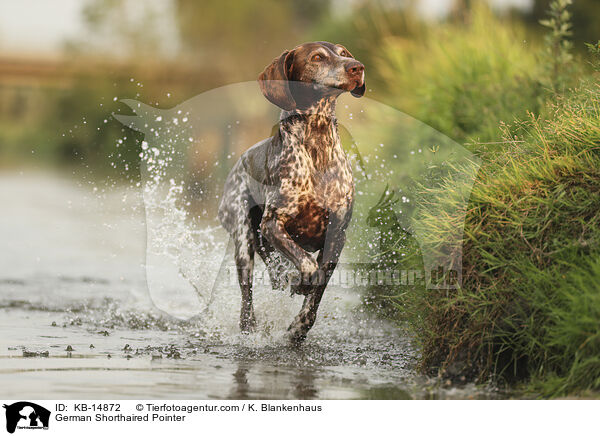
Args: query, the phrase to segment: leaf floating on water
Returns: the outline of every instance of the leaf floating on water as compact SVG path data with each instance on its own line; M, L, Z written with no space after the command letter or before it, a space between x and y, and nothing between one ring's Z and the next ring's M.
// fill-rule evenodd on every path
M49 357L49 352L47 351L37 352L33 352L25 350L23 350L23 357Z

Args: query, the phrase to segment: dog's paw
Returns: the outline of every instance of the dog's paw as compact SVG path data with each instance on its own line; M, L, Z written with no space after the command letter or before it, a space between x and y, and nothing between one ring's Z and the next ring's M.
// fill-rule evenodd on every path
M254 316L254 314L251 315L251 316L243 318L240 319L240 323L239 325L241 333L246 334L254 333L256 330L256 320Z
M304 332L300 329L287 329L290 330L287 336L288 341L290 345L297 346L301 345L306 339L307 336L305 332Z
M292 284L290 287L290 292L292 296L295 295L310 295L314 290L313 286L300 283L295 283L297 284Z
M322 270L318 269L311 273L297 274L292 277L290 281L290 290L292 295L296 294L303 295L308 295L314 292L317 287L324 284L325 274Z
M309 256L304 259L303 259L301 264L300 267L300 271L303 276L307 275L311 275L318 271L318 263L311 257Z
M240 323L240 332L244 335L248 335L256 332L256 326L252 325L250 325L242 326Z

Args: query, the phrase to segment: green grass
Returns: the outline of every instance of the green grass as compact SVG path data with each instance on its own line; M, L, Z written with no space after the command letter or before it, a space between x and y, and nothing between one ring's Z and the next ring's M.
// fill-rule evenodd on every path
M541 51L541 44L523 28L516 23L508 23L495 16L483 2L477 2L466 22L452 21L423 29L418 38L413 39L391 36L384 38L383 47L375 68L378 80L386 84L386 102L406 112L459 142L486 142L497 141L500 122L510 123L530 111L538 112L544 91L539 79L542 67L534 53Z
M481 168L472 192L466 217L463 247L463 280L461 289L449 291L418 288L396 294L391 300L403 313L398 321L408 321L413 327L422 349L421 369L452 377L465 376L484 381L493 378L500 381L521 382L523 388L545 396L556 396L600 389L600 86L592 80L565 96L555 98L547 110L548 116L543 120L533 116L519 123L517 130L523 132L519 142L511 142L504 152L492 155ZM459 222L459 215L441 220L438 215L423 213L418 222L431 244L443 244L444 239ZM460 181L447 179L438 187L421 191L424 199L438 198L451 201L447 191L461 189Z
M370 305L398 323L410 325L421 350L420 370L450 378L505 383L519 392L545 397L580 395L597 397L600 392L600 87L597 74L586 76L584 64L570 55L563 24L545 23L553 32L544 44L529 38L522 28L499 20L483 7L476 7L465 23L449 22L424 30L419 42L387 37L379 64L383 79L397 77L387 101L406 111L468 147L483 160L469 198L462 240L462 281L459 290L428 289L423 285L396 288L373 285L367 299ZM369 218L380 227L382 245L396 250L380 249L373 258L379 268L419 269L420 248L428 246L428 255L447 256L443 251L464 222L460 210L471 181L460 179L461 169L456 169L418 187L415 202L419 214L413 218L412 228L421 236L421 247L405 231L386 226L386 210L394 205L394 196L385 197L373 211L380 215ZM600 60L600 45L587 46Z

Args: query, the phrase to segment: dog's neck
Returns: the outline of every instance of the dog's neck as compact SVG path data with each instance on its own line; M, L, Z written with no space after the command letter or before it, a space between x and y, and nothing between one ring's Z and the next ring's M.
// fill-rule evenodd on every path
M297 138L301 140L304 138L298 138L299 133L309 136L312 134L323 134L325 130L331 129L337 138L337 120L335 116L336 104L337 96L327 96L317 101L310 106L302 109L297 108L290 111L282 110L280 117L280 126L297 127L293 129L282 129L282 134L289 133L294 133Z
M338 96L329 96L319 100L309 107L302 109L295 109L291 111L282 111L280 118L280 134L286 143L302 145L308 152L317 168L324 169L333 161L336 149L341 147L337 129L337 121L335 117L336 100Z
M328 118L334 121L336 107L337 95L332 96L327 96L316 101L309 106L304 108L296 108L289 111L283 110L281 113L280 120L284 120L290 117L304 117L306 118L314 116L319 116Z

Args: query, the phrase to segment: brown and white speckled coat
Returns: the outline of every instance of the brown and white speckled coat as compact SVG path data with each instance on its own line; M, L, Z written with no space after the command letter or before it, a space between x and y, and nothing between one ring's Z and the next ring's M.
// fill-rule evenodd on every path
M315 321L318 307L329 278L336 266L345 241L345 231L351 219L354 189L351 167L341 146L335 115L336 98L343 92L348 91L358 97L365 93L364 66L353 58L343 46L324 42L303 44L275 59L258 78L261 89L268 100L282 108L278 132L272 137L264 140L247 150L233 168L228 176L219 208L219 220L232 237L235 245L235 257L242 296L240 327L242 331L252 331L256 324L252 302L252 275L254 263L254 253L258 252L269 269L273 263L273 255L276 250L289 259L300 272L300 280L291 287L293 292L306 295L302 309L288 329L291 342L302 342ZM277 278L274 272L271 276L275 287ZM310 253L319 252L316 261Z

